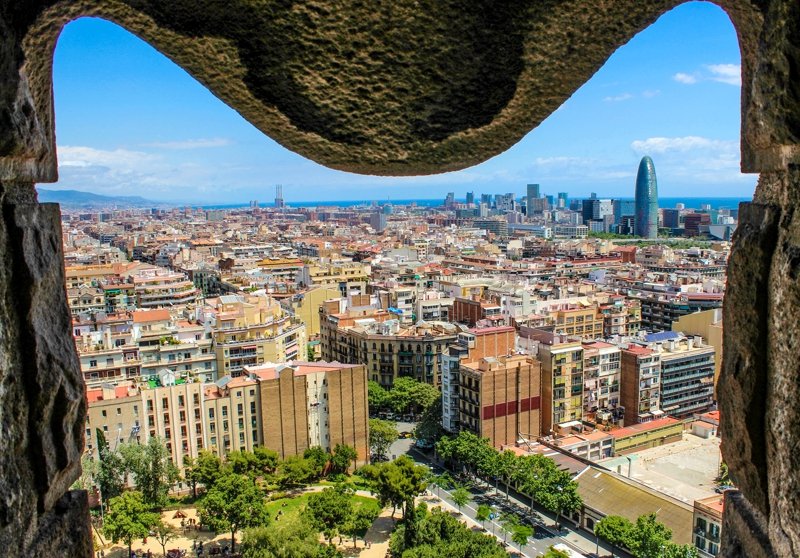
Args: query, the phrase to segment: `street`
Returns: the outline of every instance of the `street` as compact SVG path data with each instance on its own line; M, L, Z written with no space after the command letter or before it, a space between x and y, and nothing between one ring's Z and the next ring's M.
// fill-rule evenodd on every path
M534 528L534 534L522 549L522 554L527 557L538 557L544 555L551 546L557 544L564 544L583 555L590 555L598 550L602 554L610 555L612 550L601 541L598 542L591 533L571 528L569 522L562 519L562 534L557 534L554 527L555 515L547 511L535 507L532 515L528 498L517 493L512 489L507 501L504 487L501 482L497 491L479 479L468 488L471 494L471 500L461 508L460 512L476 524L502 541L507 541L509 550L519 553L519 547L511 542L511 534L504 530L498 518L507 513L515 513L523 523L527 523ZM414 439L399 439L392 444L389 457L393 459L407 453L417 463L429 467L437 475L446 471L432 460L433 455L420 451L413 446ZM489 505L498 516L495 520L486 521L484 526L476 519L477 507L481 504ZM428 490L457 510L450 491L436 486L430 486ZM413 431L415 424L397 423L398 431Z

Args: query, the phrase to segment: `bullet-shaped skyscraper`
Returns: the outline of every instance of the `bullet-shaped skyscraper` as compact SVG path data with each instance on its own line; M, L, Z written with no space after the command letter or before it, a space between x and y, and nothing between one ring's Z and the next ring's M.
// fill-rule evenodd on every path
M653 160L648 156L644 156L640 163L637 174L635 194L635 234L644 238L657 238L658 228L658 199L656 175Z

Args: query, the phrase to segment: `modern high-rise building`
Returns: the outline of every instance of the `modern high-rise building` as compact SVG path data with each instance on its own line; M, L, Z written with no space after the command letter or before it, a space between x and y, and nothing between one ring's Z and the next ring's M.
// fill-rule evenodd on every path
M658 199L656 175L653 160L648 156L644 156L641 161L638 169L635 192L635 208L636 212L635 227L635 234L645 238L657 238L658 228Z
M568 206L568 193L566 192L559 192L558 195L558 200L557 207L560 208L567 208Z
M475 200L474 196L474 192L467 192L466 195L466 203L469 204L473 204Z
M529 202L533 199L540 197L540 184L527 184L527 198Z
M285 208L285 204L282 193L282 185L276 185L275 208L280 209Z

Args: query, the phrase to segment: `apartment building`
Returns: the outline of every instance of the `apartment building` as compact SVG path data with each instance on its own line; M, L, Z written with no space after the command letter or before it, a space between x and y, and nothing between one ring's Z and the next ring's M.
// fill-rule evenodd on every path
M454 322L463 323L470 327L474 327L478 322L485 321L491 322L497 324L504 324L506 319L502 312L502 306L495 301L482 299L475 294L472 298L458 297L454 299L451 318Z
M221 375L241 376L244 372L244 367L267 363L280 363L305 357L306 345L306 326L298 319L286 313L277 301L264 295L241 295L237 294L208 299L198 315L212 327L217 363L217 371Z
M342 296L347 296L348 284L352 283L369 281L371 274L371 265L346 259L320 258L319 261L306 264L302 272L301 284L305 286L324 285L338 288Z
M588 304L566 304L559 308L550 311L549 315L551 322L554 326L554 332L565 335L572 336L577 336L586 339L595 339L603 337L604 327L604 321L603 316L600 312L596 303Z
M318 446L331 452L337 444L347 444L356 449L359 465L369 460L367 376L365 366L320 362L299 362L288 365L265 365L247 368L248 376L258 382L260 393L263 441L265 446L275 450L284 458L293 455L301 455L310 447Z
M601 341L583 342L584 358L584 391L583 414L584 418L601 422L608 422L607 415L612 415L614 420L618 420L624 411L620 406L620 386L621 364L620 349L615 345Z
M621 404L625 408L624 425L629 426L634 424L649 422L664 415L660 408L661 370L661 354L647 347L631 343L621 349Z
M448 345L456 341L458 333L463 330L457 326L446 322L419 322L403 328L395 314L373 308L352 309L341 313L327 313L328 308L322 306L321 335L322 356L324 360L366 365L368 378L390 388L397 377L406 376L437 386L441 385L441 362Z
M723 521L724 496L717 494L713 496L694 501L693 510L693 538L694 544L702 558L712 558L719 555Z
M676 332L666 331L645 336L648 346L660 354L661 366L661 410L673 417L682 418L710 410L714 403L714 386L715 352L714 347L704 344L701 337L688 337Z
M640 301L616 296L611 298L607 304L601 304L599 310L603 320L603 337L608 338L614 336L633 336L637 334L641 328L642 315Z
M542 369L542 398L541 402L542 432L546 435L559 424L582 419L584 386L583 368L584 364L584 348L579 340L562 335L543 329L531 329L529 335L539 341L538 356Z
M133 283L138 308L153 308L170 307L182 305L195 305L200 298L201 293L188 278L185 274L173 272L166 269L150 267L138 270L127 279Z
M97 429L102 430L110 446L115 449L121 443L145 443L153 436L163 440L175 464L182 468L187 457L197 457L199 451L207 449L221 456L240 450L252 451L256 446L265 446L278 452L284 457L301 454L309 447L318 446L330 451L340 442L356 447L360 464L368 460L367 422L368 418L366 373L363 366L319 362L313 363L297 362L290 365L264 365L248 368L245 376L234 378L228 375L214 383L187 382L179 378L167 378L162 386L150 387L146 384L105 385L87 390L88 409L86 428L86 452L97 458Z
M541 432L541 388L542 376L539 361L523 355L483 358L475 362L461 364L459 368L459 428L489 439L492 446L498 448L504 445L515 445L520 438L537 438Z

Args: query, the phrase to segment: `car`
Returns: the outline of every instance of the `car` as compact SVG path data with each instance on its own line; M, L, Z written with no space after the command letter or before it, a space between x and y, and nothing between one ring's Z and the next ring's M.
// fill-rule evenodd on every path
M402 439L408 439L412 437L412 436L411 432L405 431L399 433L399 438Z

